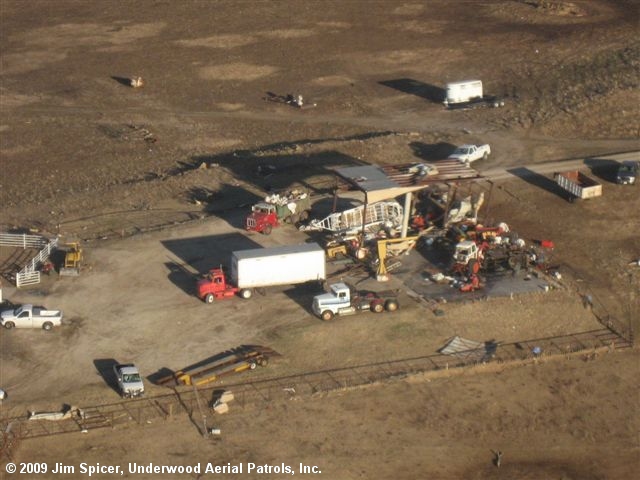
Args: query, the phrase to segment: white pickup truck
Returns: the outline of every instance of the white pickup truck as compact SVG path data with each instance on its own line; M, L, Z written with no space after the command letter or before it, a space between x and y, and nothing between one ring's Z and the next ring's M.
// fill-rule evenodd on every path
M487 159L491 152L490 146L488 144L480 145L465 144L456 148L454 152L447 158L451 159L455 159L463 163L467 164L480 159Z
M113 368L121 395L125 398L132 398L142 396L144 393L144 385L138 369L134 364L115 364Z
M0 325L7 329L18 328L41 328L48 331L54 327L61 325L63 315L61 311L57 310L47 310L42 307L35 307L30 304L26 304L16 309L2 311L0 314Z

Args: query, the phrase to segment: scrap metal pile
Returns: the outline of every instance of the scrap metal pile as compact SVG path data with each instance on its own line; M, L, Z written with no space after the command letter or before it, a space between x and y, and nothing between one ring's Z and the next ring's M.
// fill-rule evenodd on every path
M464 292L471 291L482 288L483 283L479 273L490 274L505 272L510 272L514 274L521 272L544 271L548 269L548 264L554 245L549 241L543 241L529 244L510 229L506 223L500 223L496 226L487 227L481 224L462 223L449 227L447 232L448 244L445 248L451 252L449 265L446 269L446 274L441 272L433 275L431 280L440 283L445 282L450 283Z

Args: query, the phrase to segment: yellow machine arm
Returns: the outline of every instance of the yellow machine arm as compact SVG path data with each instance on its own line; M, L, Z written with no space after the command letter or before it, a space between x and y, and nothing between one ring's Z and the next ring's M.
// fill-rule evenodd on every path
M377 281L386 281L389 279L386 264L386 259L388 254L395 256L408 252L415 247L419 236L408 236L408 237L377 240L378 260L379 258L377 273Z

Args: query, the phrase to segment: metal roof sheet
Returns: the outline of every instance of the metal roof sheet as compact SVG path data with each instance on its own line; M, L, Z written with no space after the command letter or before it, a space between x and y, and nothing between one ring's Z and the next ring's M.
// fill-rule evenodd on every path
M416 162L403 164L375 166L371 165L341 168L334 169L337 176L345 181L349 186L366 193L369 203L393 198L406 193L420 190L434 184L452 182L464 182L477 180L483 178L479 173L468 165L455 159L445 159L429 162ZM417 166L422 164L434 166L438 173L431 175L420 175Z

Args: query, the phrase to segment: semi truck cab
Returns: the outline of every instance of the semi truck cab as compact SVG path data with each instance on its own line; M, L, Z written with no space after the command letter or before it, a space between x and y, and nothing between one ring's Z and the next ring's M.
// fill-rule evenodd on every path
M240 291L237 287L230 285L222 268L214 268L209 271L204 278L200 279L197 283L197 293L198 297L207 303L213 303L215 299L234 296ZM251 296L250 290L246 290L249 292L249 296Z
M260 202L252 206L252 212L246 217L245 226L246 230L251 230L267 234L271 233L272 228L279 225L278 218L275 205L264 202Z
M394 311L398 309L399 305L395 296L389 293L359 292L354 291L346 284L342 282L330 285L330 292L315 296L313 301L312 308L315 315L326 321L333 319L335 315L351 315L366 311L370 311L376 313L381 313L385 311Z

